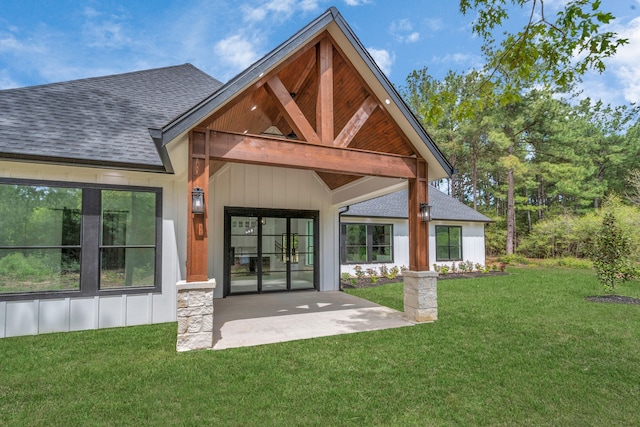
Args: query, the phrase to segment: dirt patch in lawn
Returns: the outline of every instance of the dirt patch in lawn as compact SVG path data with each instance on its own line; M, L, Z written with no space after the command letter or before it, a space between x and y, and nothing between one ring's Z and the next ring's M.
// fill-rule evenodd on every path
M608 303L625 304L636 304L640 305L640 299L632 297L615 295L604 295L602 296L588 296L584 298L588 301Z

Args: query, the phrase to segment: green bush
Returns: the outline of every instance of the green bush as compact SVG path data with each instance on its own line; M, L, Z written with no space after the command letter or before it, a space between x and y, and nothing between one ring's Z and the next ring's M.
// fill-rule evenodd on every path
M21 253L17 252L14 252L0 259L0 276L13 280L30 280L37 281L44 280L50 276L50 270L46 265L43 258L34 256L26 257Z
M617 283L623 282L634 278L636 272L629 258L630 250L630 240L616 222L613 212L607 211L604 216L601 228L596 236L592 254L593 262L594 267L599 280L605 290L613 292Z

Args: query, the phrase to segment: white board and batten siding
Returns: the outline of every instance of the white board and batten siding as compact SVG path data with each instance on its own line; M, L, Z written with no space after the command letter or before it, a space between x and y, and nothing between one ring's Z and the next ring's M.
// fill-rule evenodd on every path
M435 230L437 225L462 226L462 233L463 245L462 249L463 261L470 261L474 264L480 264L484 266L486 262L485 252L484 229L485 224L480 222L442 221L432 221L429 225L429 266L431 270L434 264L451 266L452 261L436 261L436 247ZM346 223L371 224L393 224L393 246L394 257L393 262L387 263L363 264L341 264L341 273L349 273L352 277L355 273L355 266L360 265L364 271L370 268L379 272L382 265L390 269L395 266L399 268L409 267L409 252L408 219L386 218L355 217L343 216L341 222Z
M479 264L485 267L486 261L486 257L484 231L485 223L480 222L444 221L434 221L430 223L429 238L430 269L434 264L451 266L453 261L436 261L436 247L435 228L437 225L458 226L462 226L462 262L471 261L474 265Z
M147 187L159 187L163 188L162 255L162 292L124 295L84 297L80 298L54 298L13 301L0 301L0 338L43 333L62 332L176 321L176 297L175 284L180 279L179 260L184 260L184 252L180 253L177 243L180 239L177 234L176 219L179 211L186 211L186 191L185 184L172 175L117 171L105 169L8 162L0 162L0 177L8 178L123 185Z

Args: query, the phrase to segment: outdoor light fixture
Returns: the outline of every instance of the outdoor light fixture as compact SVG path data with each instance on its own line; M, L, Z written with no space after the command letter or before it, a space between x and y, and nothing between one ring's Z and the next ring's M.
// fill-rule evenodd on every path
M195 187L192 191L192 214L204 214L205 212L204 193L203 189L199 187Z
M431 219L431 206L426 203L420 203L420 211L422 222L429 222Z

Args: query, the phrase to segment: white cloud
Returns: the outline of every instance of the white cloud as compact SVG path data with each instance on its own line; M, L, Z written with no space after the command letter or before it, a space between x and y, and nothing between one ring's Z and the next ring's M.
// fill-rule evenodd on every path
M391 23L389 30L390 34L398 41L402 42L411 43L419 41L420 37L420 33L414 30L413 25L409 19L400 19Z
M235 34L216 43L214 50L220 61L225 61L232 65L236 69L241 70L246 68L258 59L258 55L255 50L253 43L239 34Z
M248 22L261 22L268 19L280 22L287 20L295 13L299 11L303 13L317 11L320 7L320 0L269 0L256 6L242 5L241 9L243 16L243 21Z
M413 32L406 37L406 41L410 43L416 42L419 41L420 36L418 32Z
M628 39L628 44L618 49L617 53L609 62L608 68L613 72L622 88L624 95L624 99L628 102L640 102L640 74L638 71L640 68L640 18L635 18L624 27L617 30L620 37Z
M427 18L422 21L428 30L433 32L438 31L444 28L445 27L441 19L437 19Z
M368 4L372 1L370 0L345 0L345 4L349 6L358 6L366 4Z
M395 55L384 49L368 48L368 51L380 69L388 76L390 75L392 66L395 61Z
M126 22L128 19L127 13L114 13L106 14L92 8L85 8L83 13L87 19L82 28L82 32L86 45L92 47L118 49L130 44L132 40L127 33Z
M478 58L473 55L461 53L451 53L453 54L448 54L442 57L434 57L432 62L443 63L452 63L457 64L474 63Z
M4 74L5 73L0 73L0 90L6 89L10 89L15 88L20 86L20 85L9 77L2 74Z

